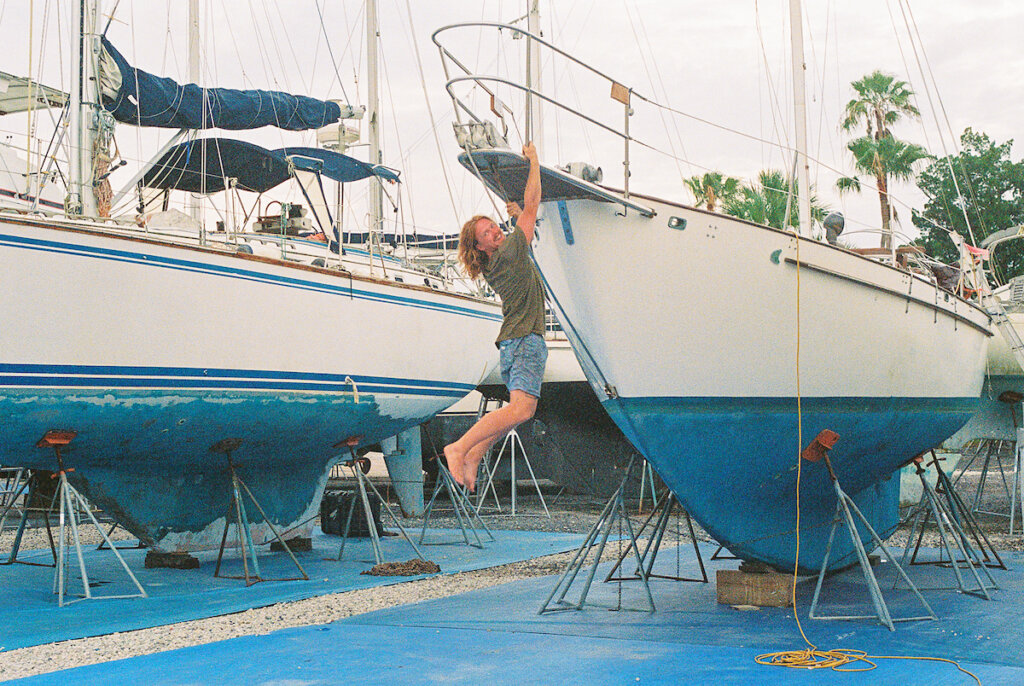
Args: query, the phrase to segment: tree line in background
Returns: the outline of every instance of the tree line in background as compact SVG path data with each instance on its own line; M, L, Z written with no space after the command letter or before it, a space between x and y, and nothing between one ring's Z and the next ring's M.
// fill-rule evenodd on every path
M855 96L846 104L840 129L855 136L847 144L855 174L840 178L836 184L840 194L870 189L877 193L880 211L881 248L892 247L893 223L900 220L889 195L890 182L914 180L927 199L922 209L913 208L910 219L921 235L911 243L923 248L935 258L953 264L959 257L947 233L951 229L978 243L996 231L1024 224L1024 161L1011 161L1012 140L997 144L986 135L966 128L961 137L959 153L936 158L922 146L896 138L891 130L900 120L920 118L908 84L878 70L850 84ZM694 205L779 229L798 227L797 202L793 178L782 170L764 169L751 184L713 171L684 180L695 199ZM1001 282L1024 273L1024 240L1008 243L992 254L993 270ZM820 222L831 211L812 195L811 203L813 219Z

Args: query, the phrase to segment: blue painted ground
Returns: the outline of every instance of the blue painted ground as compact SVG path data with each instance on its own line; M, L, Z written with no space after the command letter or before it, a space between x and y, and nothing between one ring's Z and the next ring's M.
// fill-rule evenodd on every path
M553 577L524 581L444 599L370 613L323 626L299 628L71 670L24 680L24 684L106 684L126 681L151 684L433 684L891 684L900 686L974 684L973 680L948 663L881 659L874 671L857 673L789 669L757 665L755 655L804 647L789 609L738 610L715 604L714 570L735 567L735 561L708 562L712 584L654 582L658 612L610 611L598 605L618 605L635 608L642 606L637 584L595 584L585 611L538 615L536 611L555 583ZM1020 639L1024 608L1024 554L1006 554L1011 571L992 571L1001 587L990 601L947 591L925 591L940 620L898 624L896 633L869 621L817 621L806 618L813 584L805 581L798 586L798 607L805 633L823 649L855 647L875 655L935 656L956 659L988 685L1024 684L1024 646ZM857 570L834 577L823 593L822 613L861 611L868 598ZM891 567L883 565L879 573L894 617L921 613L915 597L905 590L891 591ZM911 573L922 586L950 583L951 571L915 566ZM697 573L691 552L683 555L682 570L686 576ZM675 556L664 553L658 567L663 571L675 571Z
M151 597L80 602L60 608L52 591L53 568L21 565L0 566L3 611L0 623L0 651L78 638L127 631L243 611L248 609L333 593L396 583L421 577L381 577L359 574L374 565L369 539L349 539L342 562L323 559L328 556L337 557L340 538L315 531L313 551L296 555L310 577L309 581L268 581L245 588L244 581L213 577L216 552L198 553L202 565L196 570L144 569L145 550L132 549L120 551ZM572 549L582 543L579 535L517 531L494 531L496 542L487 542L482 550L464 545L423 545L424 554L440 566L443 574L489 567ZM86 556L90 582L102 582L92 590L94 595L130 594L136 591L110 552L90 549ZM285 553L267 554L265 545L259 559L264 579L298 576L297 570ZM385 561L404 561L416 556L410 545L399 537L387 537L382 540L382 556ZM222 574L242 574L241 560L236 553L226 553ZM461 532L430 530L426 542L461 540ZM32 551L19 559L50 562L49 551ZM70 566L75 575L67 588L82 593L73 552ZM418 540L419 529L411 534Z

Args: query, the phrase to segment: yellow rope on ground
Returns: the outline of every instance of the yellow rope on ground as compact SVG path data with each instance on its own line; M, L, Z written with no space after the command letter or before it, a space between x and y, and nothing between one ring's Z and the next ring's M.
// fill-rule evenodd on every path
M800 248L801 239L796 235L796 302L796 390L798 433L796 493L796 550L791 585L791 603L798 630L807 647L801 650L780 651L758 655L754 658L758 664L800 669L829 669L839 672L858 672L869 671L878 667L874 660L889 659L944 662L954 665L959 671L971 677L980 686L982 682L978 676L965 669L955 660L940 657L869 655L866 651L846 648L819 650L807 637L798 616L796 598L800 549L800 491L802 472L802 400L800 382L800 277L801 273ZM864 663L861 667L842 668L855 663Z

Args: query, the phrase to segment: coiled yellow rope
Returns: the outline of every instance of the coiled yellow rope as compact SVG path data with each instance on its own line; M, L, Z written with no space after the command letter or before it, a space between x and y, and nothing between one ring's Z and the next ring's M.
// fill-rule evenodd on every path
M791 587L791 603L798 630L807 648L799 650L782 651L762 654L755 657L757 664L800 669L829 669L840 672L858 672L869 671L877 667L876 660L889 659L932 661L952 664L961 672L973 678L978 686L982 683L978 676L965 669L955 660L937 657L882 655L869 655L866 651L846 648L827 650L819 650L806 636L798 615L796 600L796 585L798 578L800 547L800 491L803 461L801 454L803 449L801 392L800 383L800 237L796 235L796 385L798 432L796 493L796 548ZM862 666L846 667L858 664Z

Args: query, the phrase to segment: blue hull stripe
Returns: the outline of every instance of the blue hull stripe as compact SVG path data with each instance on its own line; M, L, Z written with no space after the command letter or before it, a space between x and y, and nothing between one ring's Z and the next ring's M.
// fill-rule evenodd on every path
M332 392L351 392L354 386L361 393L397 393L411 395L451 396L461 397L473 390L474 384L356 375L255 370L210 369L169 367L125 367L90 365L4 364L0 364L0 386L17 387L79 387L160 388L315 391Z
M346 296L351 298L437 311L493 321L501 321L501 314L477 310L470 308L436 303L416 298L392 295L356 288L351 283L343 286L271 274L259 271L235 268L201 262L162 257L154 255L35 239L12 235L0 234L0 244L16 248L114 261L224 277Z

